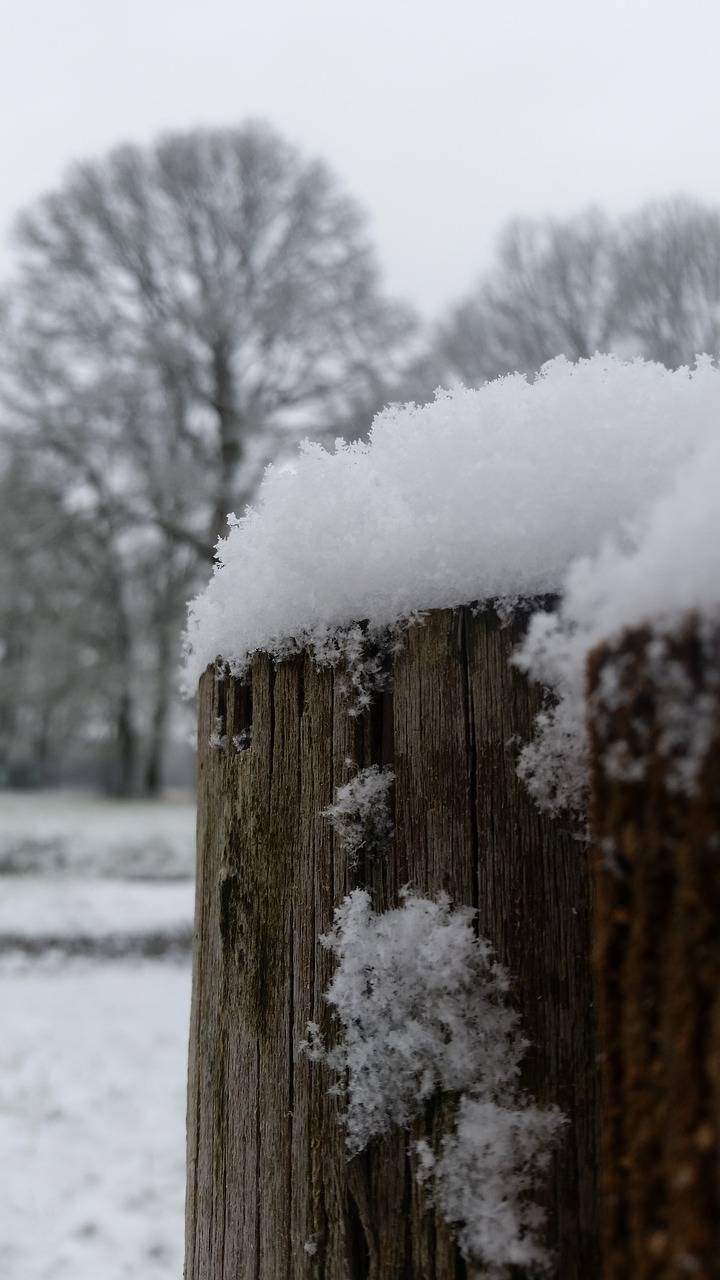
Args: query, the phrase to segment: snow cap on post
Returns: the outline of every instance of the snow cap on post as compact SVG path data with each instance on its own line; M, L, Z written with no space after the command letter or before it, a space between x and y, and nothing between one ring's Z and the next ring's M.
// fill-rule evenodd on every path
M561 357L547 364L533 382L514 374L473 390L440 391L429 405L390 406L375 418L368 443L336 442L334 453L306 441L292 467L268 469L255 508L250 508L218 545L216 571L206 590L191 604L186 642L185 682L192 691L206 665L220 653L235 672L243 669L253 651L289 652L288 641L321 649L332 631L360 618L381 629L429 608L447 608L483 599L529 597L558 590L572 560L596 553L611 533L626 547L634 545L645 512L720 421L720 371L705 357L694 370L670 371L659 365L598 355L574 365Z
M627 632L647 628L652 644L646 655L667 684L668 712L676 723L666 737L677 744L678 736L703 740L717 719L720 702L720 671L714 679L717 691L710 700L705 692L700 704L688 689L680 693L677 664L669 660L664 641L689 625L698 624L698 636L710 653L715 653L720 622L720 415L715 414L705 438L668 483L664 492L638 513L630 545L616 537L607 539L595 555L572 563L562 587L562 600L555 613L536 613L515 662L534 678L555 689L556 705L538 717L536 737L521 753L520 773L540 805L552 811L567 808L584 809L588 779L588 754L586 681L589 655L601 645L618 641ZM617 702L620 697L620 675L609 662L603 674L602 699ZM699 759L697 744L690 754Z

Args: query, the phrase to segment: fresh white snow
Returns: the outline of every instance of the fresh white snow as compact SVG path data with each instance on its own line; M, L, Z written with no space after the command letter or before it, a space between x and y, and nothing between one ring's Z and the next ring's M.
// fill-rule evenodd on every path
M459 1096L454 1130L435 1152L425 1141L419 1148L421 1174L449 1221L460 1225L458 1238L463 1253L483 1262L489 1276L504 1276L515 1262L542 1269L549 1261L538 1238L544 1215L530 1197L537 1171L544 1167L564 1120L556 1109L541 1111L522 1098L518 1087L519 1064L526 1045L519 1030L519 1019L507 1002L509 980L488 942L474 932L475 910L453 906L445 893L432 900L405 891L400 909L376 914L367 891L355 890L336 908L332 931L320 940L339 962L326 996L340 1024L336 1046L326 1050L317 1024L311 1024L304 1050L312 1059L323 1062L339 1079L333 1090L346 1095L345 1123L348 1149L355 1153L396 1126L407 1126L436 1092Z
M454 1225L463 1256L483 1259L485 1280L507 1277L509 1267L523 1267L532 1272L551 1270L552 1259L541 1244L544 1212L532 1198L540 1177L548 1165L553 1146L557 1143L562 1119L556 1108L544 1111L529 1105L515 1106L463 1095L458 1106L454 1131L442 1141L439 1157L422 1144L422 1181L429 1184L445 1219Z
M394 832L390 803L390 794L394 781L394 775L389 768L381 769L375 764L361 770L345 784L337 788L333 803L322 811L322 816L328 819L339 838L352 866L357 863L360 851L364 849L371 856L380 852Z
M191 957L179 947L174 960L67 958L62 946L42 950L49 939L68 944L80 937L99 943L105 938L181 933L187 941L193 913L193 881L161 879L190 867L195 813L190 803L120 804L77 793L0 792L0 864L13 872L0 876L0 1278L9 1280L178 1280L182 1274L185 1176L185 1108ZM117 879L121 867L140 879Z
M185 1139L184 1127L190 984L190 965L152 962L18 962L6 957L0 964L0 1273L4 1280L177 1280L182 1276Z
M0 873L9 871L14 873L64 871L73 874L143 878L192 878L195 866L195 805L187 798L157 801L116 801L93 793L69 791L0 791Z
M85 879L61 877L7 876L0 883L0 939L13 935L29 938L49 937L66 938L81 936L98 938L109 935L178 932L192 928L195 886L191 881L171 882L129 882L113 879Z
M293 467L268 471L257 502L219 544L214 578L190 607L185 678L191 693L205 666L219 656L240 670L255 649L286 653L290 644L309 644L322 652L334 630L361 619L380 629L433 607L448 607L493 597L525 597L558 590L573 559L596 552L610 533L633 546L637 521L720 422L720 371L705 357L693 371L600 355L574 365L562 358L550 362L533 382L515 374L474 390L439 392L433 404L390 407L374 420L368 444L338 441L334 452L306 443Z
M553 688L559 703L538 718L536 738L521 754L520 771L537 800L547 808L583 807L587 775L587 739L586 666L589 653L601 642L617 639L627 629L649 626L655 639L647 658L656 667L660 689L667 682L667 706L657 708L660 719L666 712L668 752L681 748L680 758L688 766L676 782L686 790L692 789L697 768L720 715L720 671L717 691L706 690L699 704L682 684L682 673L665 661L663 638L676 632L693 617L699 619L701 636L720 624L720 416L715 430L668 484L666 489L638 518L633 546L622 546L617 539L608 539L595 556L581 559L572 566L563 585L562 601L554 614L536 614L516 661L535 678Z

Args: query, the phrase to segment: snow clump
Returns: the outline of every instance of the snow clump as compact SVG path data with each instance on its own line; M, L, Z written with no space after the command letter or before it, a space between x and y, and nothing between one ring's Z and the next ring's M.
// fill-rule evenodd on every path
M656 708L661 731L660 749L677 756L676 769L669 774L669 784L689 793L720 716L720 672L708 674L709 687L696 692L670 655L667 640L679 634L691 620L697 621L700 644L716 653L720 611L720 415L716 415L715 430L636 523L633 545L628 548L618 538L608 539L595 556L579 559L566 575L562 602L554 613L536 614L514 661L556 692L557 706L542 713L536 722L536 739L521 753L519 770L537 801L552 812L568 806L582 811L585 801L588 759L586 681L587 657L602 642L614 641L631 628L649 628L646 658L658 689L668 692ZM620 695L620 671L606 669L597 696L598 705L612 706ZM605 764L611 773L625 767L616 752Z
M382 770L375 764L360 771L344 785L336 789L334 803L321 811L323 817L328 819L338 836L351 864L356 866L361 849L372 855L379 852L392 836L394 831L390 803L390 794L395 775L387 768Z
M504 1277L509 1266L544 1272L552 1261L538 1241L545 1219L544 1211L530 1198L538 1177L548 1165L550 1151L555 1147L563 1120L556 1109L543 1111L531 1105L515 1107L463 1095L458 1105L454 1132L442 1140L440 1156L435 1156L427 1143L418 1143L421 1164L420 1181L432 1186L432 1194L446 1220L455 1226L462 1255L483 1261L485 1277Z
M326 1050L317 1024L310 1024L304 1051L339 1075L333 1091L346 1097L345 1125L348 1150L354 1154L396 1126L407 1126L434 1094L460 1094L454 1130L434 1152L426 1142L418 1144L419 1174L449 1221L459 1224L459 1245L466 1256L475 1256L488 1267L488 1275L502 1276L512 1264L544 1269L549 1260L538 1238L544 1213L527 1198L536 1173L545 1166L564 1121L557 1108L542 1112L521 1097L518 1086L519 1065L526 1046L519 1029L519 1019L506 1002L510 981L486 940L477 936L472 926L477 912L467 907L452 908L447 894L430 900L405 891L400 909L375 914L367 890L354 890L335 911L332 931L320 940L340 961L326 995L342 1029L336 1047Z
M206 665L220 653L235 675L244 669L253 651L266 650L280 657L303 645L326 653L337 630L363 619L372 633L429 609L451 607L492 598L527 597L557 591L572 560L596 553L608 533L615 533L621 546L634 544L634 525L720 417L720 371L706 358L693 370L670 371L659 365L600 354L573 365L561 357L547 364L533 382L516 373L474 390L438 391L433 404L390 406L375 418L368 443L336 442L334 453L306 441L292 468L268 468L258 499L218 545L214 578L190 607L186 644L185 683L192 692Z

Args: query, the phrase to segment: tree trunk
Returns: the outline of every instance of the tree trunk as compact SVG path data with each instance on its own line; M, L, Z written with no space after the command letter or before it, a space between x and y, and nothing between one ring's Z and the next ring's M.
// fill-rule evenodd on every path
M591 724L595 901L594 960L598 991L600 1044L603 1051L602 1178L608 1280L718 1279L720 1275L720 719L720 634L709 637L692 628L670 644L659 670L657 642L648 632L632 632L615 648L603 647L592 656L588 675L595 711ZM689 708L691 738L703 725L706 732L695 786L690 794L677 787L677 779L691 761L680 737L667 754L668 710L676 728ZM669 708L664 680L669 673L685 695Z
M4 773L6 768L12 761L18 740L19 708L17 697L17 690L21 682L23 665L26 655L26 620L18 618L14 610L9 610L3 621L3 636L4 646L0 684L0 774Z
M214 507L211 524L211 545L214 546L218 538L228 536L227 517L237 499L235 481L238 467L242 458L244 445L241 418L237 404L236 386L231 363L230 342L220 337L212 348L212 369L214 382L212 405L216 413L219 431L219 466L217 491L214 496Z
M176 630L173 624L172 632L166 622L158 627L157 646L156 682L147 753L145 762L143 791L146 797L151 798L159 795L162 788L163 763L167 742L168 724L171 706L171 682L174 677L172 658L173 650L171 635Z
M571 1119L544 1195L549 1211L548 1242L558 1253L561 1280L595 1280L600 1275L595 1214L595 1061L589 955L589 886L581 848L565 830L536 811L515 775L510 738L527 734L541 695L506 664L520 627L500 628L491 609L478 616L466 609L437 612L409 632L393 663L393 684L363 716L351 717L343 671L316 668L309 655L274 666L265 654L253 658L251 687L208 670L200 685L198 785L198 869L188 1110L187 1280L452 1280L477 1273L460 1259L451 1231L417 1186L407 1132L398 1131L349 1161L326 1072L296 1051L311 1019L333 1034L325 1001L333 961L317 940L332 924L333 910L356 884L371 886L376 910L397 906L399 889L409 882L424 895L446 890L456 902L479 907L479 925L517 981L514 995L530 1040L524 1083L541 1104L558 1103ZM335 788L369 763L391 764L395 774L396 834L384 854L352 869L321 810L333 801ZM444 1125L446 1109L436 1103L412 1126L415 1139Z
M132 700L129 691L125 690L120 697L116 713L115 729L116 733L116 750L112 768L112 774L110 786L111 793L121 798L127 798L133 795L136 787L139 745L138 735L134 725Z

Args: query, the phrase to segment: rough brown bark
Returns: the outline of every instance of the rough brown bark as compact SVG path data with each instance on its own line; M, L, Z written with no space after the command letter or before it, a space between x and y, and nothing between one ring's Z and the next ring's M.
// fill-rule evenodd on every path
M198 872L188 1114L187 1280L457 1280L467 1274L448 1227L429 1205L414 1178L407 1133L397 1133L348 1162L327 1074L295 1051L311 1019L333 1034L323 998L333 963L316 938L331 926L334 908L358 882L372 887L376 909L395 907L404 883L428 895L445 888L456 902L478 906L480 926L517 980L514 994L531 1041L524 1084L542 1104L558 1103L571 1120L547 1185L548 1242L558 1253L561 1280L595 1280L599 1275L595 1187L595 1062L589 956L589 888L582 850L569 832L536 812L515 776L512 736L527 734L541 697L507 664L519 627L500 628L492 609L478 616L466 609L431 613L423 625L411 629L393 663L392 685L363 716L351 717L343 672L316 668L308 656L274 665L264 654L253 660L251 689L210 669L201 681L199 727ZM391 764L395 773L396 835L383 854L352 869L321 810L333 801L335 788L368 763ZM441 1103L414 1124L414 1138L447 1123ZM252 724L252 746L236 751L233 740ZM225 752L208 744L218 725L230 744Z
M591 723L595 902L593 951L598 993L600 1045L603 1051L602 1174L607 1280L664 1280L692 1276L700 1280L719 1280L720 1266L720 716L716 720L693 793L672 789L682 747L668 755L661 748L663 695L649 633L639 631L593 653L588 674L596 710ZM692 626L669 646L665 659L687 678L687 694L694 698L717 694L720 665L720 636L702 638ZM616 751L622 743L623 777L606 765L608 747Z

